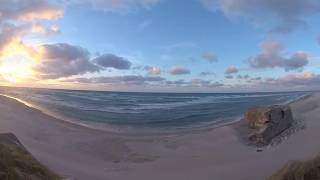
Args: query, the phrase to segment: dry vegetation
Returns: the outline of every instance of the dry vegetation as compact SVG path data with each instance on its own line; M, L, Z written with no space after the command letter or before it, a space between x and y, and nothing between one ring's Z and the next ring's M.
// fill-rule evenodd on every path
M60 180L61 178L52 172L42 165L29 154L25 149L20 146L11 144L0 144L0 180Z
M320 180L320 156L319 156L315 158L315 159L307 161L299 162L301 161L296 161L288 164L278 172L268 179L269 180Z

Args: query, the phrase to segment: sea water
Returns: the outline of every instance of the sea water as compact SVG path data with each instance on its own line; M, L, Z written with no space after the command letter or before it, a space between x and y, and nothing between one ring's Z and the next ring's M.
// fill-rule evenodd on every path
M246 110L252 107L279 104L284 104L310 94L310 92L287 92L265 93L139 93L117 92L83 91L22 88L7 88L1 87L0 93L18 99L60 119L65 120L93 128L118 131L133 131L137 132L150 131L164 132L169 131L188 130L200 128L215 127L222 126L237 121Z

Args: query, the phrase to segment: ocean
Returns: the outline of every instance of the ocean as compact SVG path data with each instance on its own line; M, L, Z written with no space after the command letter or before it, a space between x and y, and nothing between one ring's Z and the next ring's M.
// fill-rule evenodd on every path
M38 109L50 115L60 119L92 128L110 131L121 132L164 132L184 130L190 130L202 128L209 128L223 126L238 121L246 110L252 107L279 104L284 104L298 99L311 93L309 92L288 92L266 93L167 93L138 93L116 92L83 91L23 88L9 88L1 87L0 94L15 98L28 105Z

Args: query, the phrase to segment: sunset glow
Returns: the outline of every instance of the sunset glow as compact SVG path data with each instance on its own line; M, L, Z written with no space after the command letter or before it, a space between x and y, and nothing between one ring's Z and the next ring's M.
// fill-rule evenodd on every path
M27 47L22 43L18 40L17 40L10 43L3 49L2 54L0 66L0 73L3 78L4 79L12 83L17 83L26 81L32 79L34 75L34 73L32 69L40 60L41 59L39 53L32 49Z
M2 60L0 67L0 72L1 74L4 79L14 83L22 82L29 79L29 80L33 77L33 73L32 68L33 64L34 64L32 60L28 59L25 57L17 54L17 55L12 56L8 57L4 60Z
M45 84L55 88L59 85L63 88L126 91L192 92L272 91L318 89L317 83L307 84L320 80L319 59L320 36L316 22L318 1L309 1L290 6L286 9L278 8L281 4L264 1L251 2L246 0L172 1L157 0L147 1L142 0L96 1L54 1L19 1L5 1L3 5L5 11L0 8L0 40L0 84L16 86L31 86L41 87ZM262 19L259 12L265 15Z
M252 180L288 180L292 177L296 180L320 180L320 156L312 160L304 160L304 157L312 157L319 151L320 119L320 0L0 0L0 179L13 180L106 180L233 180L237 179Z

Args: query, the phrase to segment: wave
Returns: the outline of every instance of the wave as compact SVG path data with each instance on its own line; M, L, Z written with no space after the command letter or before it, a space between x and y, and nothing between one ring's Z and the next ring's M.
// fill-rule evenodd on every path
M87 127L115 132L134 130L136 128L164 131L178 129L185 129L204 128L222 126L233 122L248 108L252 106L278 104L291 102L310 94L302 92L292 93L257 93L235 94L167 94L145 93L123 93L67 91L59 90L17 90L15 89L10 91L0 91L4 96L15 99L29 106L37 109L53 117L83 126Z
M51 106L61 106L69 108L78 109L84 111L96 111L108 113L129 113L134 114L145 113L146 111L163 110L167 110L179 108L183 108L187 106L203 105L208 104L217 104L227 102L241 102L250 101L250 98L258 98L273 97L286 98L287 93L254 94L225 94L203 95L191 95L187 96L178 94L179 95L171 95L153 94L142 95L144 94L128 94L92 92L66 91L56 90L58 91L47 92L42 90L42 91L34 93L28 93L18 92L10 93L11 96L15 96L26 101L29 101L35 104Z

